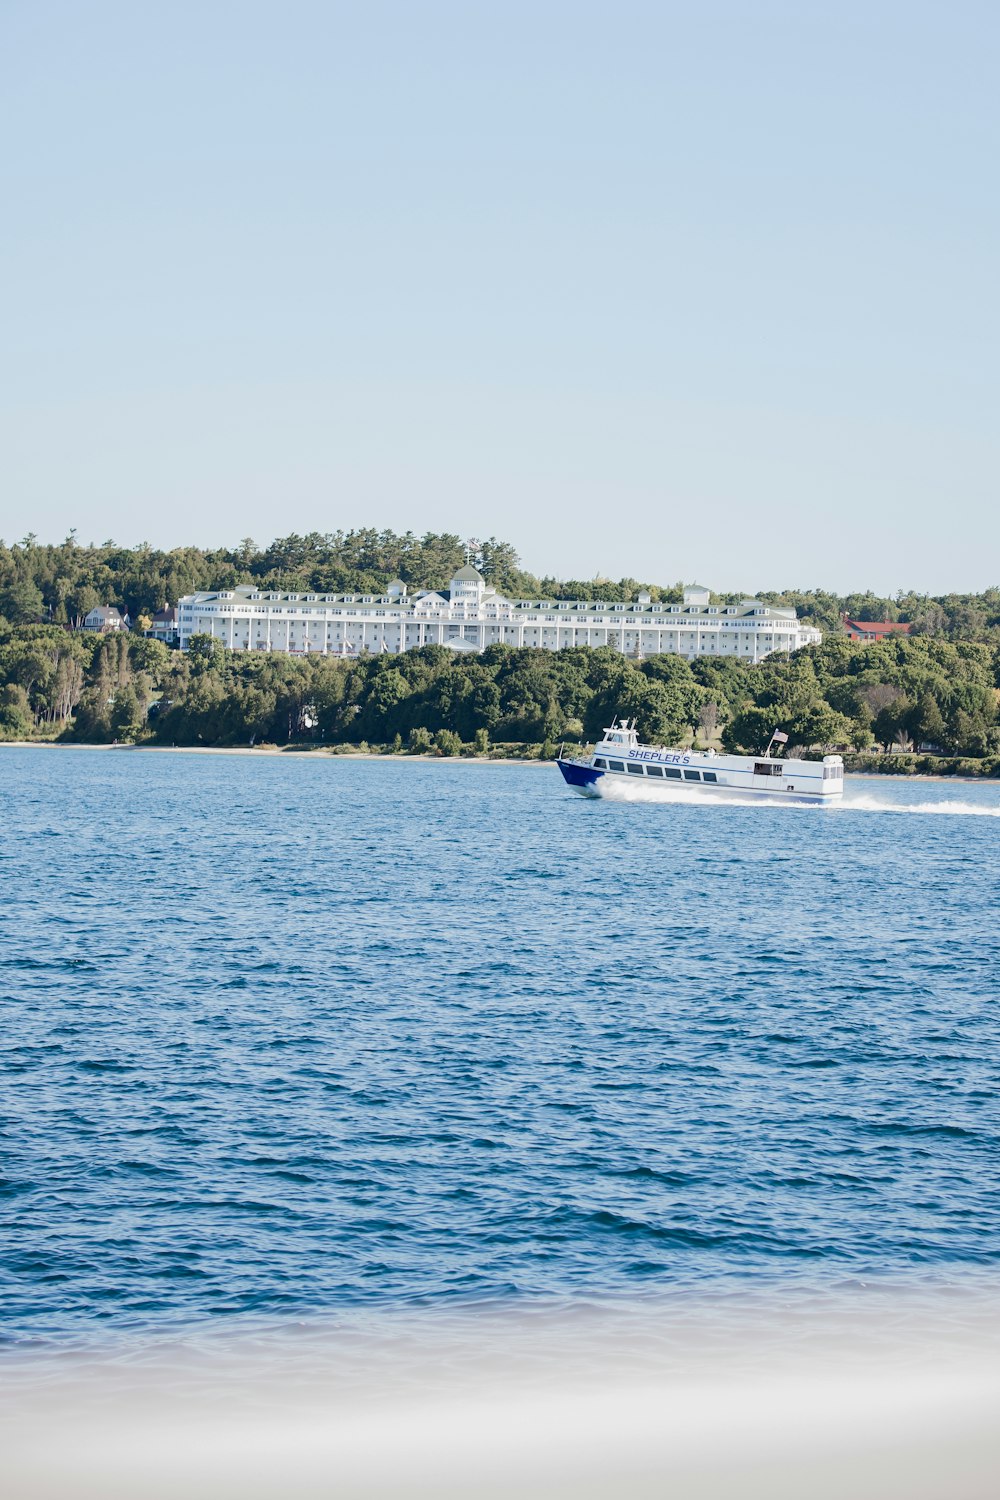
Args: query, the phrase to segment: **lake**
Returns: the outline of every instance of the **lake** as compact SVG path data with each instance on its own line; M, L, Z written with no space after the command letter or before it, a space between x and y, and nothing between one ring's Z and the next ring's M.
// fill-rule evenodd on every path
M1000 786L850 779L841 809L622 805L582 800L565 789L555 767L9 747L0 749L2 1082L2 1338L9 1349L92 1349L113 1340L132 1346L193 1328L347 1314L354 1309L579 1305L740 1287L950 1283L1000 1260L1000 925Z

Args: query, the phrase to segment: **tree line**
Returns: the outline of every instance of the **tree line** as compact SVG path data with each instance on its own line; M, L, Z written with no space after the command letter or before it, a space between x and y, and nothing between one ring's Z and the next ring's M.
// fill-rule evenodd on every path
M452 533L407 534L363 528L329 533L291 534L262 547L247 537L234 547L210 550L187 546L165 551L143 544L128 549L109 540L100 545L83 545L72 532L61 544L41 544L33 534L9 546L0 541L0 627L42 623L75 626L98 604L114 605L138 622L187 593L251 583L270 590L377 593L398 576L412 589L443 589L465 560L467 543ZM1000 587L977 594L924 595L908 591L886 599L866 592L840 596L823 590L758 591L754 596L768 603L794 607L801 617L829 633L842 633L842 614L861 620L889 620L909 623L915 633L955 640L1000 641ZM526 572L512 544L492 538L472 546L473 560L491 584L510 597L537 599L587 599L624 603L646 588L654 602L679 602L683 585L628 578L558 579ZM739 603L741 594L718 594L715 603Z
M817 754L832 748L933 752L977 759L984 770L1000 772L1000 648L989 643L902 635L863 646L843 636L753 665L727 658L662 655L635 662L608 648L574 647L555 652L496 645L472 657L437 646L357 659L230 652L209 636L195 637L186 654L134 633L104 636L33 623L0 631L0 738L201 745L361 746L447 754L513 750L551 756L560 741L592 742L617 714L635 718L642 739L662 744L691 743L747 753L761 750L778 725L788 733L791 753Z
M829 632L821 645L757 664L708 656L691 662L667 654L635 662L608 648L570 648L556 653L497 645L472 658L438 647L350 660L227 652L209 637L196 638L184 655L140 633L103 636L73 628L97 602L115 604L138 622L186 592L251 580L272 588L325 591L376 590L398 575L412 587L444 587L465 558L465 546L456 535L356 531L283 538L259 549L249 538L231 551L82 546L73 535L55 547L30 538L0 549L0 739L59 738L98 743L116 740L187 745L365 745L448 754L506 746L548 754L559 741L592 741L616 714L636 718L641 737L658 743L694 743L747 752L761 750L776 725L788 732L791 750L809 754L837 748L974 757L989 769L1000 756L1000 589L973 596L875 598L809 593L760 595L795 607ZM559 583L524 573L512 546L492 539L474 548L477 565L503 590L517 597L581 596L627 599L641 586L663 600L679 597L679 586L640 585L636 580ZM866 645L849 640L839 622L844 611L858 618L908 618L913 632Z

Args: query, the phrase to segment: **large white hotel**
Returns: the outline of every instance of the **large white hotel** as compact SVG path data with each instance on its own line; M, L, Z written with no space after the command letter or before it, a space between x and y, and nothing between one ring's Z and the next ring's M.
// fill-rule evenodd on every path
M186 650L193 635L207 634L231 649L346 656L401 651L433 644L476 653L495 643L555 650L571 646L611 647L631 657L673 652L689 659L703 655L736 656L753 663L775 651L789 652L822 639L819 630L798 621L795 611L745 599L738 605L711 605L709 590L696 586L684 589L683 604L653 603L645 592L633 602L508 600L489 585L473 566L464 566L455 574L447 591L420 590L411 595L401 580L390 583L384 595L267 592L251 586L184 596L178 606L179 645Z

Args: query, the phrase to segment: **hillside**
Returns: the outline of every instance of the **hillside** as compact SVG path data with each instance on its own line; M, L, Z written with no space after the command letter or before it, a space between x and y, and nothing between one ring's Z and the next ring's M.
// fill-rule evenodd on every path
M883 599L805 591L759 594L765 600L793 605L829 633L821 645L753 666L733 660L660 656L635 663L606 648L545 652L496 647L470 660L439 647L357 660L228 654L206 638L184 657L137 633L109 639L72 629L97 602L118 605L137 622L187 591L253 581L268 587L322 591L377 590L398 574L413 588L444 586L465 555L457 536L359 531L281 539L262 549L248 540L231 550L83 547L73 538L51 547L31 539L0 550L0 737L155 741L180 744L374 744L455 752L464 744L552 745L562 739L592 738L617 712L637 717L642 737L663 742L696 739L754 751L780 723L799 750L937 747L944 754L990 761L1000 755L1000 589L980 595ZM592 597L624 600L646 586L655 599L677 598L679 585L618 581L558 581L526 574L512 545L493 539L482 545L475 560L497 587L518 597ZM844 611L857 618L910 621L912 634L860 646L844 636L839 620Z

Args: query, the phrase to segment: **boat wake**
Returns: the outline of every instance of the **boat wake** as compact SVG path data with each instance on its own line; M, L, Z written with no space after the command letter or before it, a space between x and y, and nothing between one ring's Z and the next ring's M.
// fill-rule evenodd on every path
M872 795L850 795L846 792L840 807L841 811L881 812L890 813L1000 817L1000 806L991 806L955 799L914 803L898 802Z
M605 778L597 784L596 795L602 801L690 806L767 807L787 812L815 812L818 804L772 800L730 792L710 792L701 787L697 791L640 781L630 782ZM821 807L823 813L879 813L1000 818L1000 805L988 805L956 798L915 802L898 801L871 793L854 793L845 789L843 800Z
M758 795L710 791L701 786L696 790L687 790L682 786L649 782L604 778L597 784L595 795L601 800L617 802L695 806L759 807L764 805L781 807L785 811L794 809L810 811L812 806L799 802L782 804L776 800L771 802Z

